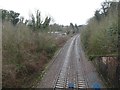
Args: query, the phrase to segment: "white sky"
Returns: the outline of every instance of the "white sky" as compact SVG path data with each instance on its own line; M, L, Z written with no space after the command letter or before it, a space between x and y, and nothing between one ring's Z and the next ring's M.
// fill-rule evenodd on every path
M42 17L45 16L52 16L55 21L55 23L59 24L68 25L69 25L71 21L74 25L76 23L78 25L85 24L88 19L94 15L95 10L100 8L102 2L106 0L0 0L0 9L15 10L13 11L18 12L22 15L20 16L23 16L28 19L29 19L29 15L30 13L34 13L35 11L35 10L39 9L42 15Z

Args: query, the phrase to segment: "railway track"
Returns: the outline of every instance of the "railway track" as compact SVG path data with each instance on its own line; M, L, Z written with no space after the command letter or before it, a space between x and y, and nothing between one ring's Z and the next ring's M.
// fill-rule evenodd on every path
M99 79L98 73L94 70L96 70L94 66L86 59L80 43L80 39L79 35L75 35L75 36L68 40L65 45L61 48L60 52L58 53L57 54L49 66L47 67L46 72L41 80L41 81L38 82L36 86L38 87L36 88L55 88L55 90L61 88L77 88L75 89L84 88L92 88L93 86L96 82L102 86L100 87L104 87L104 85L100 78Z
M62 67L61 68L60 72L59 73L58 77L55 82L54 88L87 88L88 86L87 87L87 82L84 77L84 73L82 67L82 65L79 60L80 60L80 56L78 50L78 40L79 36L78 35L74 37L68 49L67 54L65 58L65 60Z

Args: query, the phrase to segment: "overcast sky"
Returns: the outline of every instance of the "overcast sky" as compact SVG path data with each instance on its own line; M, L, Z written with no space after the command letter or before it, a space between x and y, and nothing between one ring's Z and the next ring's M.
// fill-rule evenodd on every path
M14 10L14 11L18 12L23 16L28 19L29 19L29 14L35 12L35 10L39 9L42 15L42 17L49 16L53 17L54 21L54 23L62 24L65 25L69 25L71 21L74 25L76 23L78 25L85 24L89 18L93 16L95 11L95 10L100 8L102 2L106 0L0 0L0 9Z

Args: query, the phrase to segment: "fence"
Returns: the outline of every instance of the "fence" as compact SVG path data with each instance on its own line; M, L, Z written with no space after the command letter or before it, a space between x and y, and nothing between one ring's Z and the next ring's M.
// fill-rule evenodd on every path
M95 61L94 59L94 63L98 70L101 75L102 73L102 75L106 82L108 82L108 84L112 87L116 88L120 88L120 63L117 57L97 57Z

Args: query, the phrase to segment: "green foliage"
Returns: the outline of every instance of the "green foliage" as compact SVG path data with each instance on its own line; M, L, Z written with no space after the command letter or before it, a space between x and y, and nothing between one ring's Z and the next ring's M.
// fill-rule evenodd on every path
M53 37L46 33L42 33L37 31L35 32L31 31L27 26L19 24L17 26L13 26L10 22L6 22L6 21L2 23L4 24L2 25L7 26L3 28L2 35L3 43L2 41L3 63L3 78L3 87L20 87L27 86L24 84L28 83L28 81L32 80L34 75L36 75L36 73L41 73L41 72L45 65L53 56L55 52L58 48L58 47L57 43ZM28 86L30 86L29 83ZM35 80L35 77L34 78ZM10 82L12 83L9 83Z
M49 30L55 32L56 31L60 32L64 31L63 27L62 26L55 23L55 24L49 26Z
M111 6L107 7L107 11L103 13L108 13L104 15L107 15L105 16L99 13L99 11L97 11L95 12L95 16L91 18L88 22L87 26L81 31L81 39L83 46L85 50L89 57L90 56L102 56L113 55L117 55L118 34L118 17L117 12L118 14L117 8L116 10L117 6L118 5L113 5L116 6L116 9L114 6L114 9L112 3ZM119 3L114 3L117 4ZM108 5L107 3L106 5Z
M49 23L50 25L51 18L47 16L43 22L41 19L41 15L39 10L38 9L35 15L33 15L32 13L31 18L30 20L26 20L25 22L26 26L28 22L28 26L30 26L33 30L34 31L39 30L43 31L44 30L45 31L47 27L48 29Z
M8 12L7 10L2 10L2 19L5 20L6 16L7 18Z
M101 11L97 10L95 12L95 17L98 22L101 20L101 16L99 12Z
M39 11L40 10L37 10L36 17L36 27L38 30L41 26L42 21L41 20L41 15Z
M57 50L57 46L55 44L51 44L53 45L50 45L45 49L47 53L49 58L53 58L51 57L53 56L55 51Z
M31 18L32 18L31 26L33 29L34 31L36 28L35 24L36 26L36 24L34 15L32 14Z
M79 32L79 29L76 23L74 26L73 23L70 23L70 27L73 34L74 34ZM70 32L69 30L68 34Z
M44 23L43 24L43 28L44 28L48 27L51 19L52 18L46 17Z
M91 55L89 56L88 57L90 61L91 61L95 59L96 59L97 56L92 55L94 56Z
M20 14L13 11L2 10L2 20L5 21L5 20L9 21L14 25L15 25L19 22L19 18L18 18Z
M74 28L74 27L73 23L70 23L70 26L73 30Z
M62 37L57 38L45 32L39 32L38 30L44 31L48 30L46 29L52 27L54 28L50 28L55 31L58 30L62 30L61 26L59 25L53 25L49 26L51 19L50 17L46 17L44 21L45 22L41 21L41 16L39 11L37 9L36 15L31 14L31 19L29 20L25 20L25 25L23 24L24 18L22 17L18 18L20 14L13 11L2 10L2 15L0 11L0 13L2 16L3 21L2 26L3 24L2 35L2 51L3 55L2 60L3 58L3 63L2 68L3 66L2 75L2 80L3 80L2 84L3 88L6 87L4 88L23 87L31 87L33 83L32 79L33 80L36 79L36 78L39 73L39 77L40 75L45 66L48 62L53 56L57 49L63 45L67 39L64 39L65 37L60 38ZM32 30L29 28L30 26L32 29ZM19 20L19 24L18 22ZM29 85L28 83L29 81Z

